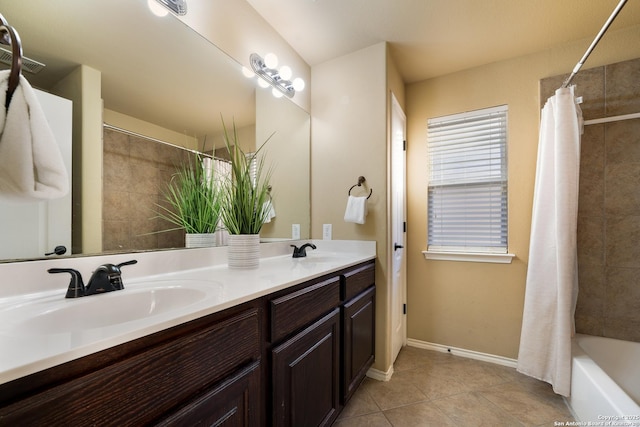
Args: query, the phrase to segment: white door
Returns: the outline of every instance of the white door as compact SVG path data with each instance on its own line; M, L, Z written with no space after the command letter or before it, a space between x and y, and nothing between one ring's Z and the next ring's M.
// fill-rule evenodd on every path
M406 294L406 259L405 255L406 217L405 213L406 207L406 141L405 137L406 127L406 118L396 99L392 94L391 139L391 183L392 201L391 226L392 276L391 291L392 361L396 358L400 350L406 343L406 318L405 314Z
M0 234L1 238L0 253L0 259L39 258L54 251L57 246L65 246L67 256L71 251L71 190L65 197L48 201L16 202L0 201ZM35 90L36 95L58 144L70 179L71 175L72 101L38 90Z

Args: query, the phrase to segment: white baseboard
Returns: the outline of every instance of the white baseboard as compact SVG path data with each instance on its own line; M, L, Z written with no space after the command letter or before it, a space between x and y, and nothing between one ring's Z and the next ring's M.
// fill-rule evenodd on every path
M453 354L459 356L468 358L492 363L504 366L515 368L517 367L517 360L500 356L459 348L421 341L414 339L407 339L407 345L413 347L436 351Z
M380 381L389 381L391 378L394 372L393 365L385 372L377 369L371 368L369 368L366 374L367 377Z

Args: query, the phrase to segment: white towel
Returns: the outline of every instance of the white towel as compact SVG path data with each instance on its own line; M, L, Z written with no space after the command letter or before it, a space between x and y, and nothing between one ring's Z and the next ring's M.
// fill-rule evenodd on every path
M275 209L273 205L272 200L267 200L269 201L264 202L263 208L263 212L266 212L265 223L270 223L272 219L276 217L276 214Z
M345 222L351 222L359 224L364 224L367 213L367 196L359 197L353 196L349 196L348 199L344 217Z
M31 86L24 77L20 75L20 82L13 95L8 111L4 108L10 70L0 71L0 198L17 201L61 198L69 192L69 176L64 165L61 153L42 109Z

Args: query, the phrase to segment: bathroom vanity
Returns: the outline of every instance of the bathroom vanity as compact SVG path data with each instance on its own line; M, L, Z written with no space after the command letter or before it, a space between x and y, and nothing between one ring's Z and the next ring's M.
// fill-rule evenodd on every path
M2 377L18 376L0 384L0 425L142 425L275 425L280 426L331 425L374 361L375 304L375 249L359 253L328 252L321 247L306 259L294 260L285 254L262 259L260 268L252 272L232 271L223 265L137 279L128 287L125 273L125 290L120 298L149 283L177 286L180 281L206 286L205 277L216 277L210 284L217 290L209 307L203 302L191 304L191 308L157 315L160 326L145 318L135 338L131 340L133 326L111 329L108 325L101 330L122 335L116 341L107 337L107 344L86 343L49 358L53 366L45 367L37 359ZM88 333L76 331L75 337L82 341ZM88 296L95 301L108 295ZM91 348L84 356L81 349L87 346ZM68 361L55 363L66 354ZM119 299L104 299L105 304ZM105 341L103 335L93 341Z

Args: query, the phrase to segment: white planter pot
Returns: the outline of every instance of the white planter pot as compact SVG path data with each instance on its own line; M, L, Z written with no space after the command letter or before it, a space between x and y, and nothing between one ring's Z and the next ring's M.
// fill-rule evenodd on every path
M216 233L205 233L201 234L193 233L187 233L185 236L185 248L193 248L208 247L217 246L217 237Z
M259 267L260 255L260 243L259 234L252 234L250 235L244 234L238 235L228 235L228 246L227 250L228 256L228 264L229 268L238 269L254 269Z

